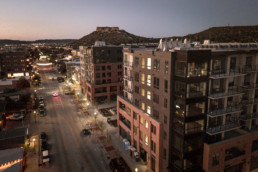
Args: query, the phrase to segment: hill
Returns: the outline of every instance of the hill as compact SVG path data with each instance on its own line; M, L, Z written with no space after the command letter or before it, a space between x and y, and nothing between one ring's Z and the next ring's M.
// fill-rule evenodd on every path
M213 27L203 31L195 34L190 34L183 37L189 39L192 41L200 41L202 44L203 40L207 40L207 39L213 42L257 42L258 40L258 25L256 26L235 26L217 27Z
M148 38L140 36L137 36L127 32L124 30L119 30L119 28L117 27L97 27L96 31L95 31L91 33L72 43L71 44L72 47L77 47L81 45L91 46L92 45L96 42L94 41L105 41L107 45L108 44L117 45L128 43L158 43L159 39L157 38Z

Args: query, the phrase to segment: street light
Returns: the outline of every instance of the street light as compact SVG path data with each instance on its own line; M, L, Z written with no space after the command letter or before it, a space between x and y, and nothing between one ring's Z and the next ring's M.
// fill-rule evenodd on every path
M36 111L34 110L35 122L36 124Z
M33 143L34 147L34 152L36 155L35 144L36 139L34 137L33 140L32 140L34 144Z
M138 172L138 168L135 168L135 172Z
M95 124L96 125L97 114L98 113L94 112Z

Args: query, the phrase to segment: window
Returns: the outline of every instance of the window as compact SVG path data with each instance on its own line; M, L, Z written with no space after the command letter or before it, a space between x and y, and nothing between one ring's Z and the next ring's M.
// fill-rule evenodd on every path
M168 81L166 79L164 82L164 88L165 92L168 92Z
M137 99L135 99L135 106L139 107L140 105L139 100Z
M100 78L100 73L96 73L96 78Z
M163 139L166 140L167 138L167 134L164 130L164 134Z
M155 154L156 152L156 144L152 139L151 141L151 149Z
M121 76L122 74L122 72L118 72L118 75Z
M102 70L105 70L105 66L102 66Z
M110 65L106 67L108 68L106 69L111 70L111 66Z
M145 58L141 58L141 68L145 68Z
M155 119L159 119L159 111L155 109L153 111L153 116Z
M147 99L151 100L151 92L149 91L147 91Z
M139 82L139 73L136 72L135 75L135 81Z
M163 152L163 159L166 160L166 149L164 147Z
M147 58L147 69L151 69L151 58Z
M155 136L156 134L156 127L155 126L151 124L151 131Z
M168 71L169 67L169 62L167 61L165 61L165 74L168 74L169 69Z
M145 74L142 73L141 76L141 83L144 84L145 84Z
M141 130L139 133L140 140L143 140L143 134Z
M168 116L164 115L164 124L167 124L167 117Z
M137 67L139 64L139 58L137 57L135 57L135 66Z
M135 93L138 93L139 95L139 87L137 86L135 86Z
M104 73L102 73L102 77L106 77L106 74Z
M150 114L151 114L151 107L149 106L147 106L147 113Z
M140 116L140 123L143 124L143 118L144 117Z
M150 86L151 86L151 75L147 75L147 85Z
M217 154L212 155L212 166L215 166L219 164L219 153L215 153Z
M134 135L137 135L137 127L133 125L133 131Z
M96 66L96 71L99 71L100 70L100 66Z
M155 77L154 78L154 88L159 89L159 78Z
M118 69L122 69L122 65L118 65L117 67Z
M141 90L141 94L144 98L145 94L145 89L142 88Z
M141 105L141 109L144 110L145 110L145 103L142 102Z
M155 94L154 95L153 101L158 104L159 104L159 95Z
M148 146L148 137L149 136L145 135L145 145Z
M133 117L136 121L137 119L137 115L134 111L133 113Z
M159 71L160 69L160 60L154 59L154 63L153 67L154 71Z
M149 121L145 120L145 128L148 128L148 122Z
M164 98L164 107L167 108L167 98Z

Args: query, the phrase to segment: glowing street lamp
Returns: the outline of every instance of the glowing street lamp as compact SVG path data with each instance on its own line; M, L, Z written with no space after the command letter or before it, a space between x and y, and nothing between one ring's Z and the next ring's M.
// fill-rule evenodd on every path
M35 122L36 124L36 111L34 110Z
M32 140L34 144L33 143L34 147L34 152L36 155L35 144L36 139L34 137L33 140Z
M138 168L135 168L135 172L138 172Z

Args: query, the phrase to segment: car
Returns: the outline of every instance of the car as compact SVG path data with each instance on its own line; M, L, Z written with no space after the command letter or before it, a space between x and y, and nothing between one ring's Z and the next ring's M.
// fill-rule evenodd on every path
M43 106L44 108L44 103L45 102L41 101L39 102L39 106Z
M9 120L21 120L25 118L23 117L25 117L23 113L19 112L15 112L17 113L14 113L6 118Z
M58 95L57 91L56 93L55 91L53 94L53 97L57 97Z
M42 140L42 142L41 146L42 150L48 150L48 146L47 141L43 140Z
M45 132L41 132L40 137L42 140L46 140L47 138L47 134Z
M42 117L46 115L44 110L42 109L41 109L39 114L41 115L39 116L43 116Z
M40 98L39 96L39 100L42 101L45 99L41 96Z
M44 104L44 102L45 101L41 100L40 99L39 104Z
M44 105L40 104L39 107L40 110L44 110Z
M84 135L90 135L92 133L87 129L83 129L82 132Z

